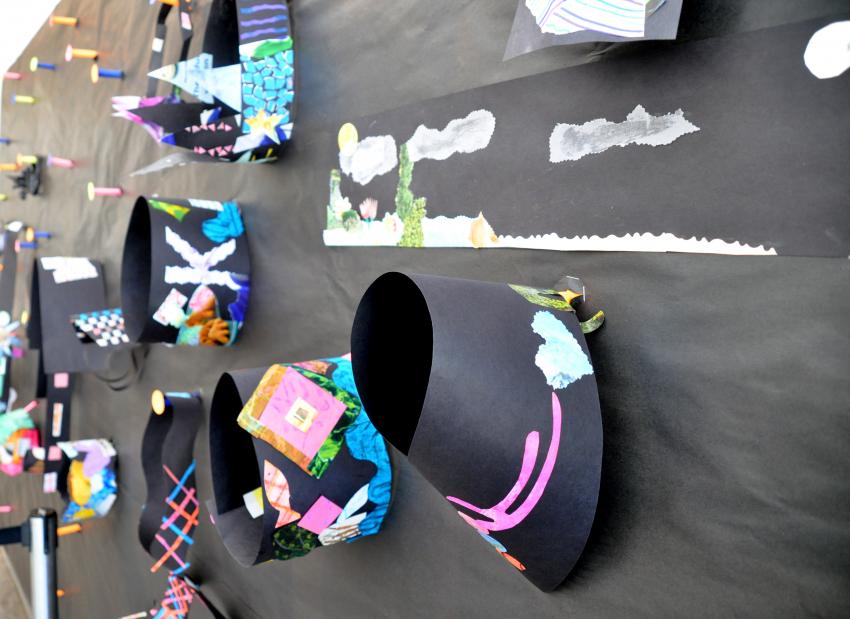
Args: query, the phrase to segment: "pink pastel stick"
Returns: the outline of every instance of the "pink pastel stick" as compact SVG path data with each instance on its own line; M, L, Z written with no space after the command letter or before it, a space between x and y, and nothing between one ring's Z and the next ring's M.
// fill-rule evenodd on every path
M10 505L0 505L0 513L10 513L14 511L14 506Z
M47 160L47 165L52 167L56 167L69 169L75 167L75 163L72 160L51 155L48 155Z
M123 189L116 187L95 187L95 195L99 196L118 197L123 195Z
M102 197L118 197L123 196L123 189L119 187L101 187L91 186L89 193L95 196Z
M4 79L9 80L18 80L22 79L22 74L17 72L16 72L9 71L4 73Z

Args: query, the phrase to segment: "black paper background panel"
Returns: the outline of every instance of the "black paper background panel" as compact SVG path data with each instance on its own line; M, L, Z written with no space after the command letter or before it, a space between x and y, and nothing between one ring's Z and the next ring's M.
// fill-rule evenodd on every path
M96 346L87 346L78 339L70 319L72 315L100 310L106 307L102 265L96 261L85 258L40 258L37 262L38 291L37 296L39 308L32 315L40 317L41 339L41 351L44 361L44 371L48 374L63 372L101 371L107 368L111 354L109 350ZM46 270L44 265L57 267Z
M162 198L140 198L136 203L127 231L122 269L122 304L127 332L131 340L196 345L231 345L244 321L250 289L250 258L241 214L236 203Z
M485 538L542 590L554 589L567 575L581 553L593 522L601 472L602 427L595 381L583 337L574 313L534 304L507 285L427 276L410 276L423 295L416 301L397 273L380 277L367 292L353 326L353 356L357 380L379 429L401 410L414 417L417 410L400 407L380 389L386 378L375 371L374 356L391 354L388 346L371 344L393 336L393 325L363 319L379 295L392 311L409 313L411 302L427 304L431 324L420 320L409 325L415 340L420 329L433 330L433 349L427 393L409 451L410 460L444 496L457 498L484 510L504 503L505 515L493 510L495 526ZM534 432L538 443L529 463L523 460ZM559 359L575 359L564 367L553 365L553 346ZM519 491L513 489L522 468L526 481ZM405 344L396 338L396 357L405 354ZM411 368L420 371L428 365L414 359ZM460 512L479 520L483 517L461 507ZM543 327L556 328L557 338ZM427 354L427 347L415 349L418 354Z
M36 258L33 263L30 279L29 310L30 313L29 320L26 326L26 332L29 348L35 350L41 349L42 345L41 317L40 304L39 275L38 261ZM40 355L40 371L43 371L43 357Z
M42 434L45 453L45 464L44 469L45 475L58 475L68 464L60 456L57 443L70 440L72 398L75 377L73 373L60 372L55 374L43 375L47 409ZM64 487L64 473L60 477L59 488Z
M498 236L527 237L554 233L565 238L616 235L608 249L632 249L628 234L675 235L676 242L648 242L639 249L732 253L743 252L844 257L850 254L850 213L844 206L850 183L841 163L850 146L850 136L843 130L850 87L850 73L831 80L816 80L801 61L808 38L827 20L817 20L722 38L637 50L623 57L480 88L354 121L361 137L391 135L401 147L420 125L439 130L479 109L493 113L497 126L486 149L452 155L447 161L424 159L415 162L410 187L414 196L427 198L427 217L463 215L474 219L481 212ZM700 129L661 146L630 144L558 163L550 162L550 137L558 124L582 125L599 118L620 124L639 106L655 117L683 111L684 120ZM378 200L377 220L393 210L399 176L396 168L363 186L342 174L340 190L355 210L367 197ZM327 171L339 168L337 136L327 136ZM317 210L328 204L327 186L321 181L314 191ZM698 242L701 238L718 241L715 245Z
M12 313L13 309L14 296L17 268L17 252L15 247L15 243L17 239L17 233L6 230L3 234L2 263L2 272L0 272L0 309Z
M17 253L15 245L18 234L6 229L3 233L2 244L2 271L0 271L0 311L8 312L10 319L13 314L14 298L17 270ZM10 357L2 361L3 367L0 378L0 414L6 411L11 383L11 374L12 358ZM18 333L24 330L20 326Z

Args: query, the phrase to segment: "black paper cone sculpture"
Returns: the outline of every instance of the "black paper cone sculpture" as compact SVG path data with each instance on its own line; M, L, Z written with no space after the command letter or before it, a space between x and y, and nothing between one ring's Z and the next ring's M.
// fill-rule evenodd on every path
M136 201L126 235L122 268L122 306L127 334L132 341L214 346L230 346L244 323L250 289L250 259L247 241L240 211L236 203L141 197Z
M387 273L372 283L358 306L352 332L352 358L357 388L374 424L387 440L404 454L485 540L541 590L552 590L567 577L583 550L593 522L599 490L602 452L602 426L596 383L582 329L569 302L581 294L441 277Z
M163 392L158 390L153 393L149 420L142 440L141 459L147 486L147 497L141 513L138 534L142 546L155 560L150 572L155 572L163 567L173 575L183 574L189 567L188 553L194 542L193 533L199 522L200 507L195 480L194 442L203 416L203 408L199 393Z
M215 499L215 523L228 550L241 565L248 566L271 559L285 560L302 556L318 547L356 540L379 532L391 499L392 468L385 444L362 407L353 380L350 358L346 356L223 374L217 386L210 416L210 448Z

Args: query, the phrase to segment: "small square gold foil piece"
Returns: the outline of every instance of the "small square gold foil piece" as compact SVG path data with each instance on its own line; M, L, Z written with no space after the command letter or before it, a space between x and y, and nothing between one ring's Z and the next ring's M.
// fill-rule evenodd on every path
M314 420L318 415L318 411L308 402L299 396L292 405L286 415L285 420L300 431L307 432L311 426Z

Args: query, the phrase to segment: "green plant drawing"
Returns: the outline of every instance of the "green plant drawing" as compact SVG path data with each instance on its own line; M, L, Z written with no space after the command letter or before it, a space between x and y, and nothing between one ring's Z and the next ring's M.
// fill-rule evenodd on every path
M399 157L399 181L395 199L396 209L396 214L402 222L404 227L402 238L399 242L400 247L422 247L424 243L424 236L422 228L422 220L426 215L426 207L427 199L423 197L415 198L410 188L412 181L414 162L410 160L407 145L403 144L400 148Z
M336 169L332 169L330 173L329 188L329 202L327 206L327 230L342 228L343 224L341 218L337 216L335 207L342 202L343 198L340 187L341 177L340 171Z

